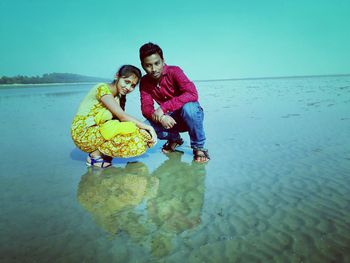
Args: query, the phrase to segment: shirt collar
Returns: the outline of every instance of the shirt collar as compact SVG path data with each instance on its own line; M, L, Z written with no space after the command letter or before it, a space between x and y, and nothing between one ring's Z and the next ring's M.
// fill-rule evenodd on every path
M168 72L168 65L164 63L164 65L162 75L166 75Z

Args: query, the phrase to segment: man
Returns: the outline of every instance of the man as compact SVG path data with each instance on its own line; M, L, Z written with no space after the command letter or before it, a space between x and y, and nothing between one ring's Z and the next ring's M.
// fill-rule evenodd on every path
M205 139L205 133L203 127L203 119L204 117L203 110L198 101L198 94L195 85L187 77L179 67L165 65L162 50L158 45L151 43L146 43L140 49L140 60L143 68L147 74L143 76L140 82L141 106L142 114L150 123L154 128L159 139L167 139L167 143L164 144L162 151L166 153L175 151L176 147L182 145L183 141L180 136L179 132L189 132L190 141L194 156L194 161L201 163L208 162L210 158L208 152L204 147ZM159 107L154 109L154 100L158 103Z

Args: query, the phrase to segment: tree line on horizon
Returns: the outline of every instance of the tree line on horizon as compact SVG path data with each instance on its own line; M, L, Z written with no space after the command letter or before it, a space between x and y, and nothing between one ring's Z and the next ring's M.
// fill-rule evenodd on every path
M106 79L94 77L79 75L80 74L66 73L47 73L40 76L27 76L19 75L11 77L3 76L0 79L0 84L36 84L57 83L64 83L87 82L93 82L106 81Z

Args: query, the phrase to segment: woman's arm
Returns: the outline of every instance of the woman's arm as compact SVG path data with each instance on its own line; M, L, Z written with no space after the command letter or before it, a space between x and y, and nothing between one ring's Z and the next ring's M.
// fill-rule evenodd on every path
M106 106L109 111L121 121L127 121L135 123L138 128L143 129L149 131L155 143L157 138L157 137L155 132L152 126L146 124L138 120L125 112L115 100L113 96L109 94L102 96L100 100Z

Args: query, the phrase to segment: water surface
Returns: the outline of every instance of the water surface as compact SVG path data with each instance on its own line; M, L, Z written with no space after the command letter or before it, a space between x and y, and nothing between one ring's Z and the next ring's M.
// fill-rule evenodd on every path
M205 115L207 143L212 159L206 166L193 163L188 135L184 135L185 145L180 148L181 152L165 155L160 152L162 142L142 156L128 159L115 159L113 168L103 170L87 168L85 164L85 154L76 149L70 138L69 127L79 103L91 85L38 86L0 89L0 116L2 120L0 138L2 148L0 186L1 197L0 210L0 262L318 262L350 262L350 77L322 77L317 78L251 80L196 83ZM127 111L141 119L138 91L134 91L127 100Z

